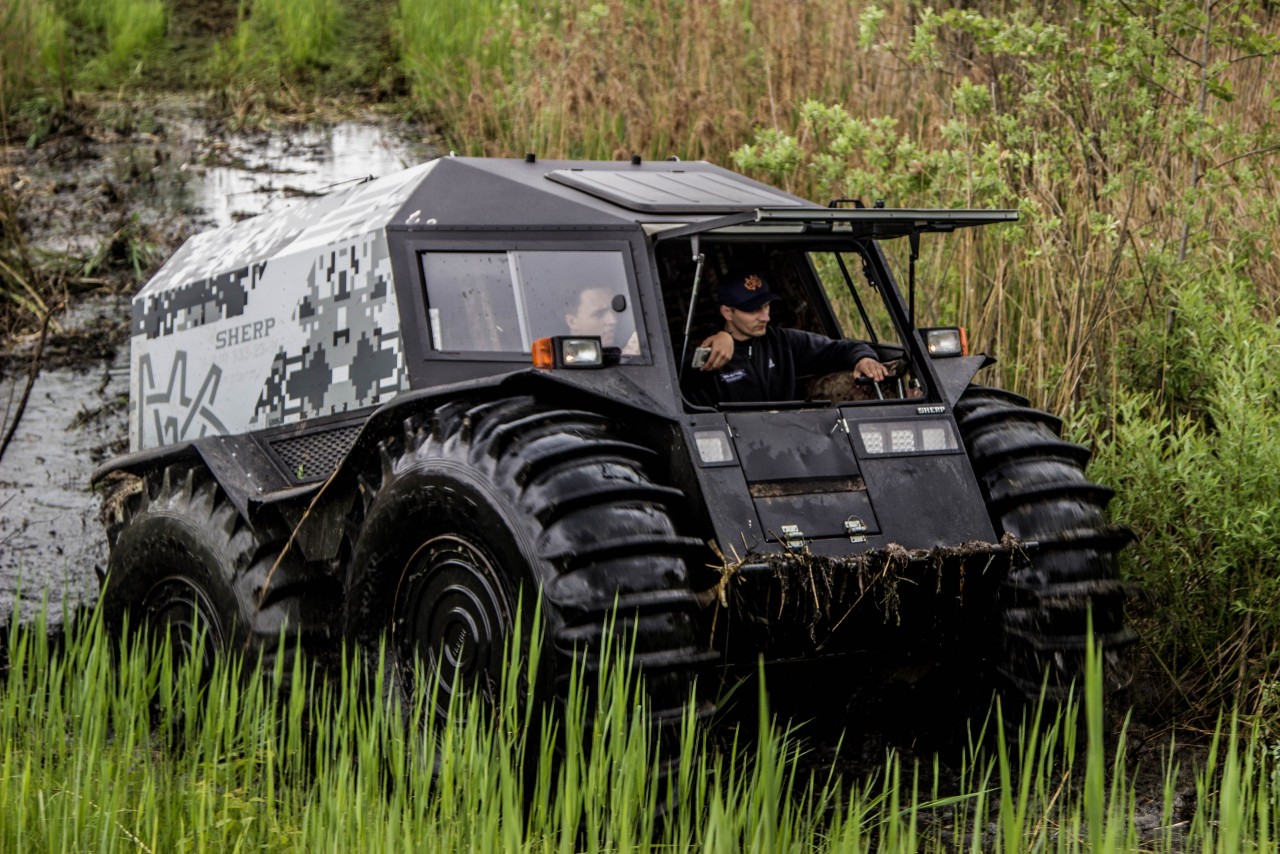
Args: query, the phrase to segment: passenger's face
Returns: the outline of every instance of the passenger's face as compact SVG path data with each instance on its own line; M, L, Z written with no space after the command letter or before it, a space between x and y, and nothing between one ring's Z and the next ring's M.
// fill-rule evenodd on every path
M746 311L726 306L721 306L721 311L726 321L726 330L737 340L741 341L764 335L770 320L770 303L766 303L755 311Z
M565 320L571 335L599 336L603 346L615 346L614 341L618 317L612 306L612 293L608 288L599 287L585 289L580 295L576 311L566 315Z

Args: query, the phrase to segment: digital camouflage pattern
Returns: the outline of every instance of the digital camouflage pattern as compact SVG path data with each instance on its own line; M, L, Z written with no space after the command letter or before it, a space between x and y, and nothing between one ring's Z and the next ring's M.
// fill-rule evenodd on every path
M397 174L191 237L134 299L132 315L130 445L132 450L162 446L203 436L236 433L377 404L408 386L385 230L410 194L436 163L430 162Z

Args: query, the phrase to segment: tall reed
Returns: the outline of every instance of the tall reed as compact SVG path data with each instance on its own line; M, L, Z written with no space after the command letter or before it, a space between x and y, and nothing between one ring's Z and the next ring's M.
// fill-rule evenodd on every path
M8 132L10 120L21 103L40 91L52 89L57 96L67 88L68 55L67 23L51 0L3 0L0 4L0 122Z
M167 22L167 6L164 0L109 0L102 5L105 16L106 53L103 60L108 70L115 75L127 75L137 71L141 61L154 58L164 38Z
M315 78L326 66L341 64L343 55L371 51L373 47L366 42L344 43L344 37L352 28L351 14L367 14L369 10L353 9L349 13L345 5L337 0L239 0L238 23L230 39L216 45L210 63L209 73L214 80L234 86L250 86L252 80L263 86L288 92L298 83Z
M814 759L793 732L770 717L763 693L757 731L710 739L690 715L675 746L661 747L650 735L641 685L626 668L626 646L613 646L599 681L576 674L558 713L528 706L515 663L496 703L458 693L447 724L436 719L431 692L422 685L405 701L351 660L324 676L296 658L291 672L268 673L225 657L208 673L159 644L109 639L96 619L74 624L65 642L51 645L42 623L9 629L7 666L0 683L0 850L413 850L542 851L549 850L856 851L1082 851L1267 850L1277 833L1271 757L1259 734L1224 718L1204 767L1195 774L1196 812L1184 827L1172 822L1180 784L1176 765L1165 767L1164 826L1139 838L1134 822L1138 807L1123 740L1111 748L1101 712L1101 673L1096 655L1088 660L1084 699L1014 727L996 717L991 732L977 734L955 769L939 763L909 764L889 753L882 767L859 779ZM530 727L531 715L546 715L546 726Z
M68 62L73 63L72 81L78 86L91 89L118 85L148 70L150 63L156 60L161 52L168 20L168 6L161 0L106 0L102 2L87 0L58 0L55 4L68 23Z

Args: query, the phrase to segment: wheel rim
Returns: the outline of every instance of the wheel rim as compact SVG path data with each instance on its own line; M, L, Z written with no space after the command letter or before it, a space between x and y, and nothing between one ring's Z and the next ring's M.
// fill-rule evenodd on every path
M493 702L497 696L496 676L502 665L504 644L511 625L511 609L497 569L482 547L459 535L444 535L427 540L411 557L396 600L392 636L402 667L407 669L405 684L412 685L412 669L420 664L430 690L432 680L438 680L437 712L443 714L448 708L453 692L477 687L486 701Z
M218 651L226 646L225 630L209 595L201 585L187 577L173 576L161 580L150 589L143 600L143 611L158 640L168 639L175 664L198 658L202 675L207 676L212 670Z

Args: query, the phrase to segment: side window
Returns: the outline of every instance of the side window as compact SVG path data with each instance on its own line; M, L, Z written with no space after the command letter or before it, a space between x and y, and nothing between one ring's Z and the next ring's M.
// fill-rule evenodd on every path
M515 250L506 252L424 252L421 256L433 350L454 352L529 353L533 341L542 337L571 334L600 336L605 347L620 347L624 355L639 355L633 300L624 253L616 250L586 251Z
M528 351L529 346L522 336L518 305L506 253L428 253L422 255L422 269L427 288L428 315L433 349L452 351Z

